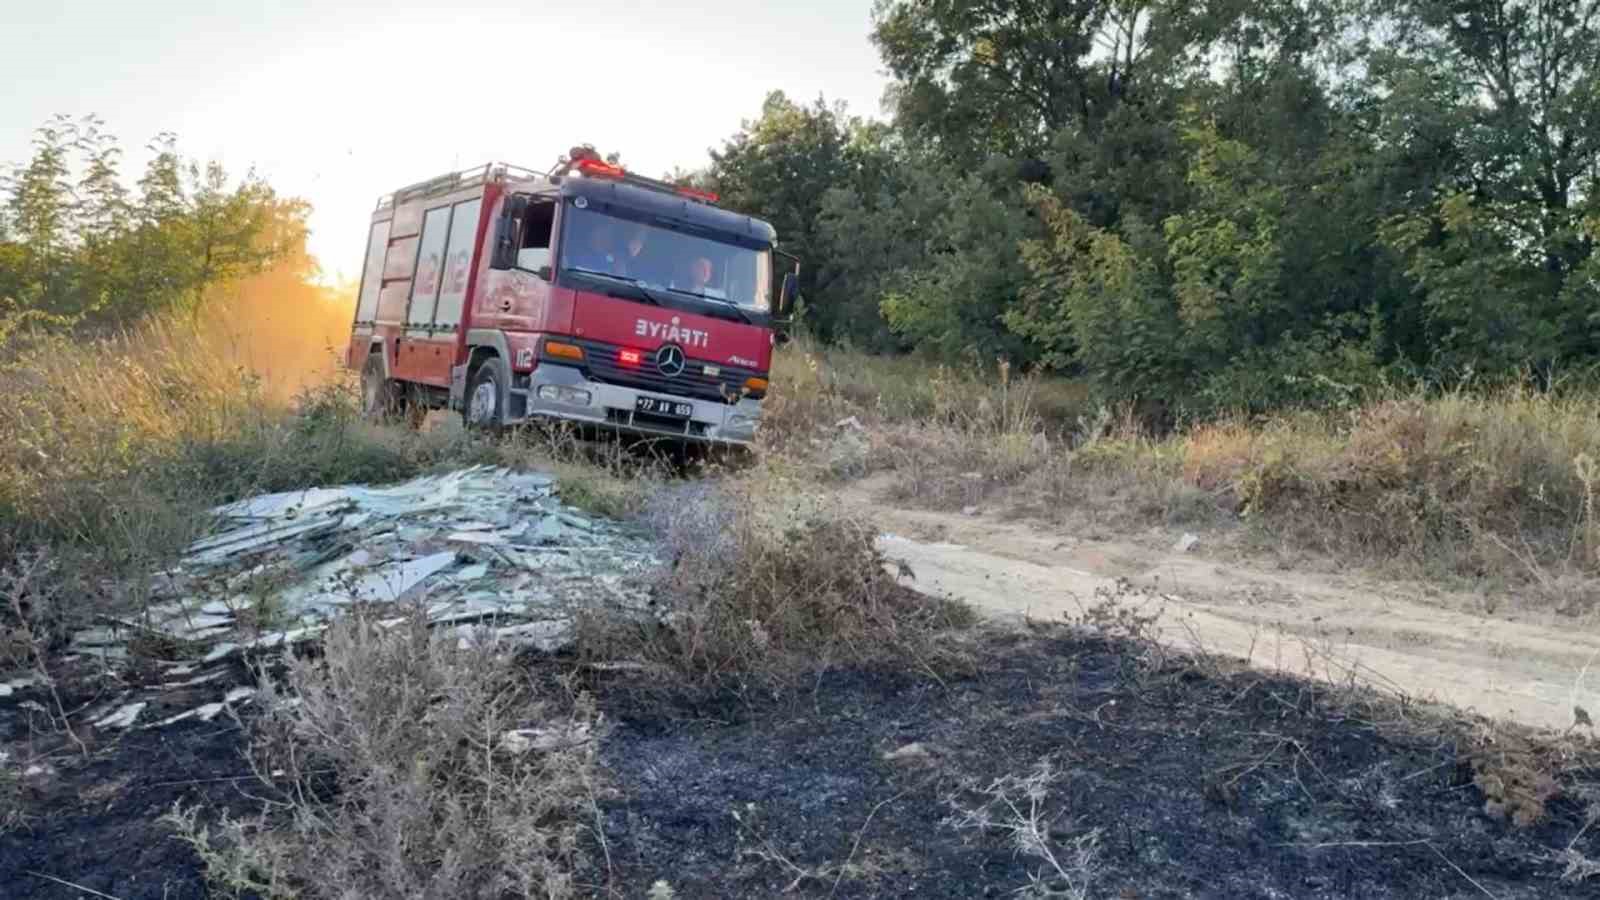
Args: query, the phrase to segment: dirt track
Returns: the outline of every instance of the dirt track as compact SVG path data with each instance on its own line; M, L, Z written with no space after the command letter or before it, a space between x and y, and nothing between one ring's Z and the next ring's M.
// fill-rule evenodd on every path
M914 572L910 582L923 592L961 599L993 615L1055 620L1094 604L1097 591L1124 577L1137 586L1158 585L1167 609L1159 624L1162 639L1170 644L1243 658L1264 669L1341 681L1353 679L1370 686L1534 726L1564 729L1574 722L1573 706L1600 710L1600 673L1588 669L1600 656L1600 631L1573 620L1523 620L1461 612L1472 605L1425 598L1420 588L1360 577L1313 575L1208 559L1204 542L1185 554L1129 540L1091 541L999 518L889 508L863 483L847 493L850 500L868 509L886 533L880 545L889 558L904 560Z

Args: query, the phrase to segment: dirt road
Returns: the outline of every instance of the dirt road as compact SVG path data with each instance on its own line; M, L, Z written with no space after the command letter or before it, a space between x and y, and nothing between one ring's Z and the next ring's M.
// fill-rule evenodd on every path
M877 499L868 484L849 491L848 498L868 509L885 532L880 544L886 555L909 564L913 585L927 593L959 598L992 615L1056 619L1095 604L1097 591L1124 577L1136 586L1157 585L1166 607L1158 627L1165 643L1247 659L1258 667L1340 681L1353 678L1371 686L1535 726L1564 729L1574 722L1574 705L1600 713L1600 664L1600 628L1570 620L1523 620L1461 612L1473 604L1425 597L1419 588L1360 577L1313 575L1208 559L1204 542L1185 552L1154 550L1137 541L1092 541L998 518L890 508Z

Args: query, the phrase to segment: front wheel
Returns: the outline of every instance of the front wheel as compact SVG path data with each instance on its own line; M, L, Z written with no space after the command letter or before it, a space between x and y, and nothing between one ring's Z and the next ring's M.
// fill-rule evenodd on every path
M470 381L463 410L464 423L468 428L494 431L502 428L505 420L506 390L499 364L491 358L483 362L475 371Z

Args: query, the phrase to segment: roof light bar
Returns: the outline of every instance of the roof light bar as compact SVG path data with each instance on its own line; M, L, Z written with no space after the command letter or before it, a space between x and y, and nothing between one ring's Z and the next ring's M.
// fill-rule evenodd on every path
M576 168L585 175L590 177L623 178L627 175L626 171L620 166L607 163L602 160L585 158L577 161Z
M690 187L678 187L678 193L684 196L705 201L711 203L717 203L719 199L718 195L709 191L705 191Z

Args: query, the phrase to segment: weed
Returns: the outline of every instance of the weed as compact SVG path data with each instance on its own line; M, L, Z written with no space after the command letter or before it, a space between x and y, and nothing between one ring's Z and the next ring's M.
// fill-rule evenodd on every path
M655 588L666 609L666 626L656 630L601 620L586 642L594 651L639 656L673 670L695 685L742 683L749 679L782 678L833 661L909 660L924 666L945 658L937 635L972 618L966 608L924 598L895 584L875 544L876 528L769 468L713 483L688 484L656 495L647 519L663 538L672 563Z
M1078 830L1062 811L1050 812L1047 801L1050 789L1060 776L1046 759L1026 775L1005 775L981 786L970 782L947 800L954 812L943 824L961 831L1004 835L1014 850L1042 862L1040 870L1030 876L1030 884L1020 892L1029 897L1087 900L1095 872L1101 834L1100 829L1085 830L1058 846L1059 836Z
M1469 757L1475 783L1484 797L1484 811L1490 817L1501 820L1509 819L1518 828L1530 827L1546 820L1549 802L1560 793L1560 785L1547 764L1542 760L1534 747L1511 735L1483 738L1483 745Z
M24 826L28 820L23 800L21 777L6 753L0 751L0 836Z
M517 896L572 897L575 873L585 860L580 836L597 797L596 745L599 723L585 697L565 704L527 684L508 659L487 648L465 648L433 638L420 612L391 627L356 615L330 627L321 660L291 659L284 685L268 682L262 695L267 711L256 725L252 755L256 770L274 798L257 818L221 820L212 831L193 811L176 807L167 820L205 858L210 878L219 888L271 897L403 896L408 897Z

